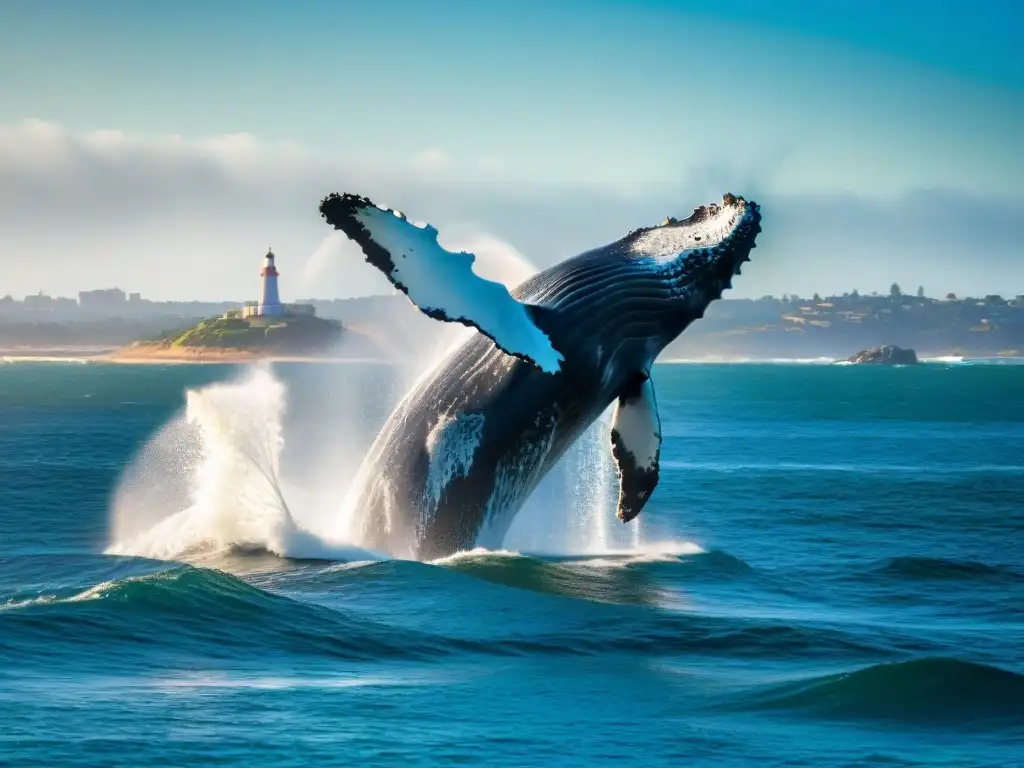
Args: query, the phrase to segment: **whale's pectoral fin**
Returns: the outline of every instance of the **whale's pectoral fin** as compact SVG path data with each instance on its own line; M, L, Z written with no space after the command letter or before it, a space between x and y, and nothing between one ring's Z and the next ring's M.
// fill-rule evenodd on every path
M342 231L360 246L368 262L377 268L423 312L434 319L475 327L506 353L528 361L547 373L557 373L563 358L536 322L540 308L517 301L503 284L482 278L472 270L475 254L449 252L438 243L436 229L428 224L414 225L400 212L378 206L365 198L349 194L331 194L321 202L320 212L329 224Z
M629 522L639 514L655 489L659 478L659 466L661 442L661 427L653 385L647 373L638 373L620 396L615 409L611 431L612 453L619 470L619 492L617 516L622 522Z

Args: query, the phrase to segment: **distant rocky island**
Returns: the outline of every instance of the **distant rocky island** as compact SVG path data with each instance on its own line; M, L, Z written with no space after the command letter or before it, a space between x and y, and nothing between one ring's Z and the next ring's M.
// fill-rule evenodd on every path
M344 330L341 321L318 318L314 306L306 304L285 304L280 301L275 253L269 249L260 274L262 281L262 295L259 301L248 302L239 309L230 309L221 316L203 320L191 327L161 333L158 338L134 342L114 352L109 358L116 360L207 361L244 361L265 358L315 357L328 354L340 341Z
M904 349L894 345L888 344L864 350L849 358L847 362L858 364L912 365L916 365L919 361L915 351L911 349Z

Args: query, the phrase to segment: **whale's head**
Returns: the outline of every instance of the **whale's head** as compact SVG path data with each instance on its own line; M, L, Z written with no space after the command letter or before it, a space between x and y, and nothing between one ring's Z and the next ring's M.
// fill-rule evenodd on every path
M684 219L667 218L659 225L630 232L619 244L627 258L634 260L645 272L657 274L663 282L668 302L663 306L673 338L692 321L702 316L711 302L720 298L724 290L731 288L733 278L740 273L742 264L750 260L750 252L755 246L755 238L760 231L761 214L757 203L726 193L721 202L700 206Z
M761 229L759 206L755 203L727 193L721 202L699 206L685 219L667 218L658 225L633 231L622 242L629 256L662 275L671 285L674 297L683 299L702 311L710 302L719 298L724 290L732 287L732 278L739 274L743 263L750 260L750 252Z

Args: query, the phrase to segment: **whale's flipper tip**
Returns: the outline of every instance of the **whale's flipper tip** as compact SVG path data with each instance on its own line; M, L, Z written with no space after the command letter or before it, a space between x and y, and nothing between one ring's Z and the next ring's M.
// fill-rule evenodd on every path
M472 269L476 256L465 252L448 252L437 241L437 230L428 224L418 225L410 222L403 213L375 204L367 198L352 194L334 194L323 199L318 209L327 223L344 233L361 247L368 262L378 269L426 315L445 322L457 322L477 329L506 353L531 363L547 373L557 373L564 358L553 346L547 334L536 324L530 307L514 299L504 285L480 277Z
M621 522L627 523L633 520L641 511L657 486L660 472L661 425L653 385L648 374L638 372L620 395L614 413L611 431L612 454L618 469L619 477L619 495L616 515Z

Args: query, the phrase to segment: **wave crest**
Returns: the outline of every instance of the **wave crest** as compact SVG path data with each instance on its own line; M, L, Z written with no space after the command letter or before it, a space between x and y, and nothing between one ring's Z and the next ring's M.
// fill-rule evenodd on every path
M761 708L799 710L826 717L895 721L918 724L954 722L960 724L1024 725L1024 675L1001 668L949 658L932 657L902 662L879 664L845 674L831 675L786 685L774 690L759 703Z
M872 571L886 576L922 580L993 580L1024 581L1024 575L1006 566L989 565L981 562L916 556L891 557Z

